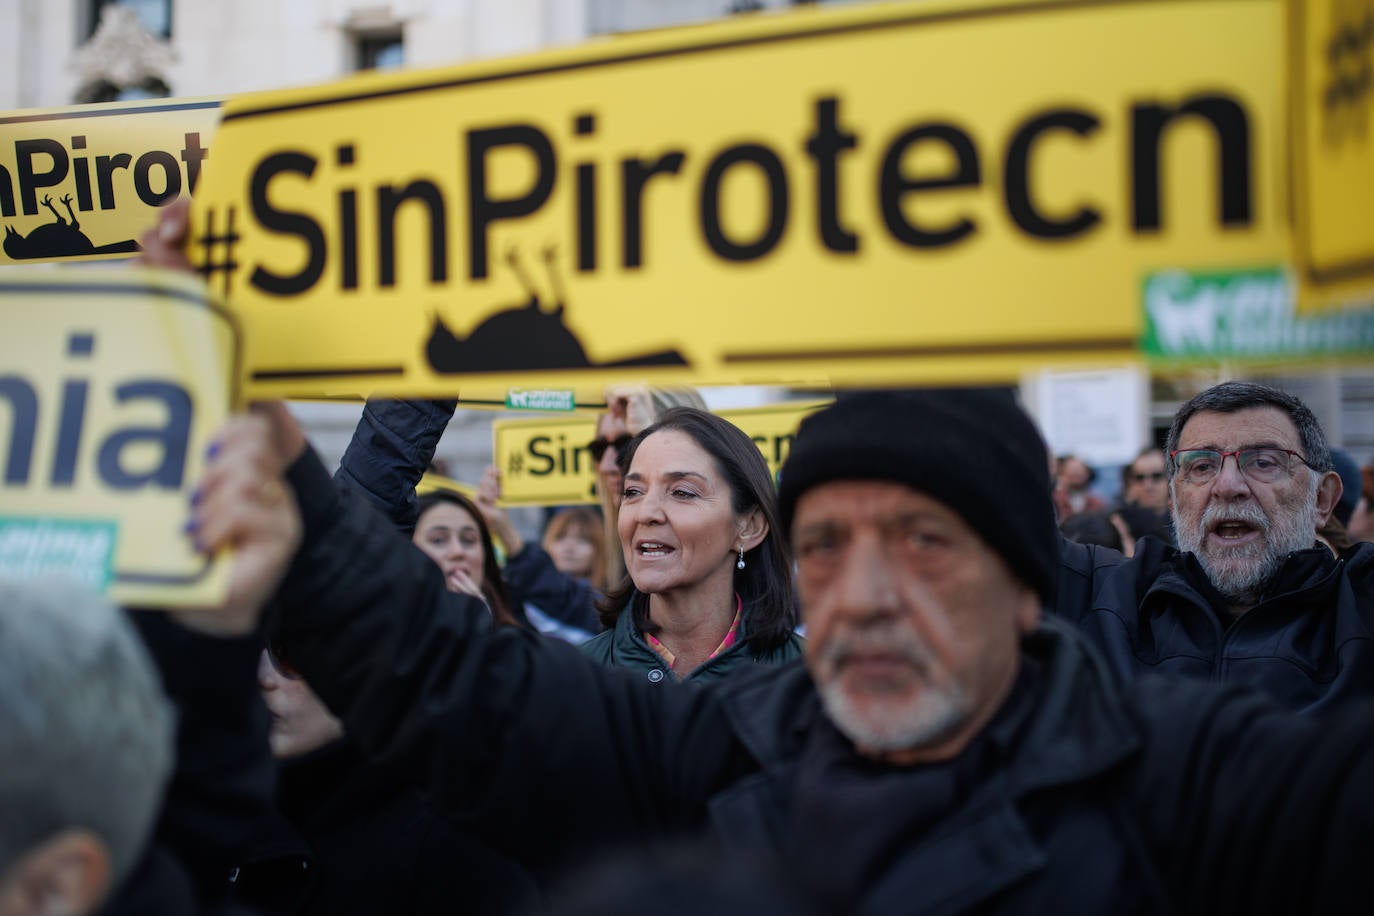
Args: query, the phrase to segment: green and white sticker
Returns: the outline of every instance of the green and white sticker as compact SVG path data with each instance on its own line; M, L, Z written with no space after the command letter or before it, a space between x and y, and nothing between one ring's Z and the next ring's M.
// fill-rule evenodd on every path
M1142 351L1153 360L1167 361L1300 359L1374 354L1374 307L1365 304L1311 314L1298 314L1295 307L1295 285L1287 270L1276 268L1222 272L1165 271L1147 276L1142 289L1143 326Z
M530 389L510 388L507 393L506 402L507 409L519 410L556 411L570 412L576 408L575 392L571 389Z
M0 578L28 579L59 578L102 591L110 584L118 527L114 521L0 516Z

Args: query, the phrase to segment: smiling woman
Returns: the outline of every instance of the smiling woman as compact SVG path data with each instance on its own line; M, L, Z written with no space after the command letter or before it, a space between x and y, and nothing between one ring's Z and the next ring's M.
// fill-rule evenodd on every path
M626 444L618 460L622 486L617 527L629 578L602 603L603 620L611 629L582 646L584 651L608 666L641 669L652 683L675 679L713 680L745 662L780 663L800 656L800 639L792 632L797 618L790 578L791 562L776 521L775 495L768 469L755 443L729 422L696 408L675 408Z

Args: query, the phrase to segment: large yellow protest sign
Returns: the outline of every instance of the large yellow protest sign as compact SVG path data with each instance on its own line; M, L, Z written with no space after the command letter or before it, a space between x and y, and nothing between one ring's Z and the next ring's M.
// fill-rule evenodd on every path
M816 10L620 38L534 56L440 70L368 76L316 88L248 96L229 101L194 216L192 256L246 322L246 384L254 393L307 396L361 385L398 394L436 394L467 380L543 386L598 384L630 375L653 382L866 384L1014 379L1027 367L1131 357L1141 332L1142 278L1163 271L1201 272L1282 265L1288 256L1283 0L931 1Z
M587 447L595 435L596 419L586 415L532 419L504 419L493 422L493 456L502 477L502 505L560 505L597 503L597 464ZM764 407L723 410L718 414L740 428L755 441L775 478L786 457L800 421L827 401L781 402Z
M0 272L0 471L0 577L58 576L102 589L120 604L160 606L201 605L221 599L225 585L223 565L196 554L182 529L189 515L189 495L202 472L205 447L229 413L237 340L233 317L207 299L204 287L193 279L149 270L9 269Z
M101 104L0 113L0 214L5 225L0 264L29 261L86 260L126 257L138 250L138 237L156 222L157 209L196 189L220 112L219 100L185 99Z
M1296 252L1304 305L1310 307L1374 300L1374 0L1309 0L1294 3L1293 44L1294 164Z

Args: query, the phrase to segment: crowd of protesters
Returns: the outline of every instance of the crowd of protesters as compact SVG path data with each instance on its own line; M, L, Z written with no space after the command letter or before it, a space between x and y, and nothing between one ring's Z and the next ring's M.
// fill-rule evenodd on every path
M522 540L496 505L500 481L491 473L472 501L449 491L415 496L454 402L370 401L335 474L324 467L283 404L260 404L222 429L189 508L188 533L206 554L231 548L229 595L220 607L165 613L115 609L92 595L44 582L0 586L0 914L613 913L644 909L728 913L1366 913L1372 904L1363 868L1374 853L1374 546L1361 540L1364 489L1302 401L1265 385L1227 381L1181 406L1161 450L1143 450L1126 470L1115 549L1066 537L1064 506L1090 512L1081 460L1052 461L1034 423L1006 390L845 392L802 423L775 486L752 440L680 392L616 388L596 431L603 513L568 517L542 545Z

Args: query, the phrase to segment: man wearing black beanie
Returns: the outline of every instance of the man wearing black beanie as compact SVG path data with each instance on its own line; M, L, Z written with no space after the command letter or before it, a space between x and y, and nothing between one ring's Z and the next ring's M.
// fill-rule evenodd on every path
M643 848L664 837L696 837L734 859L774 859L822 910L849 913L1244 913L1368 912L1366 865L1374 840L1374 712L1365 706L1328 723L1285 713L1257 693L1182 680L1120 681L1077 631L1041 613L1055 595L1056 543L1044 446L1029 419L1003 391L863 393L841 399L803 423L781 474L781 523L793 547L801 609L810 634L803 662L742 671L706 688L658 684L601 668L551 642L479 628L476 600L447 592L434 565L378 520L366 501L345 499L312 453L285 456L307 537L282 589L273 634L371 757L410 762L412 776L443 811L544 875L607 849ZM651 484L690 508L721 498L709 469Z

